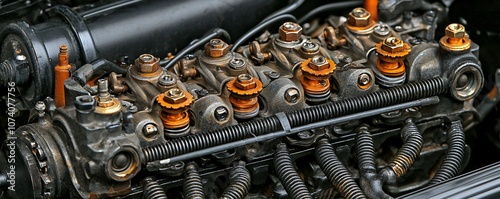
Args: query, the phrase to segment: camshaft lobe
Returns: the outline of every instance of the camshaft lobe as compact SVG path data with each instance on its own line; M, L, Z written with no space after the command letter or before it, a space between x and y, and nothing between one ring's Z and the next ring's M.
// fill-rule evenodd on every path
M400 86L358 97L346 99L309 108L286 113L286 115L292 127L295 127L315 122L369 110L388 106L422 98L429 97L441 94L446 91L446 85L443 79L439 77L431 79L417 82L413 82ZM281 126L279 121L276 116L266 117L212 131L199 133L194 135L172 140L164 144L144 148L145 163L169 158L178 155L200 150L223 144L232 142L246 138L251 135L256 136L275 131L281 130Z
M318 145L315 153L316 159L321 168L330 181L336 188L342 196L348 199L353 199L366 198L363 193L359 187L353 179L350 174L344 166L337 157L334 149L328 141L327 139L322 139L318 141Z
M156 181L151 177L148 177L142 180L143 194L143 198L146 199L167 199L166 193L165 192L159 183Z
M432 185L437 184L453 177L459 172L465 151L465 136L462 125L461 121L453 121L448 132L447 138L448 148L444 159L442 162L440 167L433 178L429 184Z
M205 197L203 190L203 187L202 180L197 170L197 166L195 163L191 162L186 165L186 170L185 177L183 185L184 198L187 199L204 199Z
M248 193L249 190L251 185L251 179L249 171L245 168L245 163L241 160L233 169L231 172L230 177L230 181L229 185L225 190L220 199L244 199Z
M312 199L311 195L308 190L304 183L297 172L295 171L292 160L288 151L286 144L282 143L277 146L277 150L274 157L274 168L282 184L287 192L291 198L296 199Z

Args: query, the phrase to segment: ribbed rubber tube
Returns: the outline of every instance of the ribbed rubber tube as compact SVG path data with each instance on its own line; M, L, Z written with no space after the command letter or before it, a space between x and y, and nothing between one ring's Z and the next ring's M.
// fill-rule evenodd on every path
M356 147L357 153L358 165L360 172L372 172L376 173L375 154L375 149L373 140L370 133L369 133L367 128L365 127L361 127L359 131L356 135Z
M322 139L318 141L318 145L315 152L316 159L320 167L328 178L333 184L342 196L348 199L353 199L366 198L359 187L355 182L347 170L337 157L334 150L333 146L329 143L327 139Z
M462 125L461 121L452 121L447 137L448 148L444 159L440 167L433 178L429 184L432 185L442 182L453 177L458 174L463 158L465 151L465 136Z
M143 191L143 199L167 199L166 193L165 192L161 186L155 179L151 177L146 177L148 178L143 179L141 183L142 183Z
M411 166L419 155L423 145L423 138L415 124L412 119L407 119L405 125L402 130L401 136L404 142L403 146L400 149L393 160L389 165L396 175L398 177L399 177L406 173Z
M277 146L277 150L274 157L274 168L281 182L288 194L290 198L297 199L312 199L311 195L308 190L306 186L295 169L291 158L285 143L282 143Z
M183 186L184 198L187 199L204 199L205 195L203 191L203 187L202 180L197 170L197 166L195 163L191 162L186 165L185 179L184 180Z
M446 84L443 79L438 77L432 79L409 83L404 85L358 97L341 100L334 102L286 113L286 115L292 127L296 127L315 122L373 109L384 107L427 97L438 95L444 93L447 89ZM144 148L145 163L164 159L182 154L200 150L223 144L232 142L246 138L250 136L256 136L275 131L281 130L281 125L275 115L270 117L263 118L216 130L207 132L201 132L195 135L185 137L178 139L172 140L164 144Z
M16 75L16 67L12 64L10 60L6 60L2 62L0 62L0 86L7 86L8 82L11 82L14 78Z
M231 172L230 177L230 181L229 185L225 190L221 196L220 199L244 199L248 193L251 183L251 179L249 171L245 168L245 163L241 160L233 169Z

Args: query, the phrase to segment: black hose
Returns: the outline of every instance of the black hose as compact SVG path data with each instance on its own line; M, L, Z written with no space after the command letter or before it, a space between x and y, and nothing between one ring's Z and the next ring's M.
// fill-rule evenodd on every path
M290 198L297 199L312 199L311 195L308 190L306 186L302 180L297 172L295 171L292 160L288 151L286 144L282 143L277 146L277 150L274 156L274 168L282 184L289 195Z
M230 175L230 182L228 186L223 193L220 198L223 199L244 199L248 193L251 184L251 180L249 171L245 168L245 164L243 161L239 161L234 167Z
M458 121L452 121L449 129L447 134L447 138L448 148L444 159L442 162L440 167L429 184L432 185L440 183L453 177L458 174L463 158L465 151L465 136L462 125L461 121L457 120Z
M383 184L377 173L377 170L375 162L375 149L373 140L371 135L366 126L361 126L356 135L356 145L358 164L360 175L359 183L361 188L368 198L382 198L386 199L392 197L388 195L383 191L382 186Z
M394 173L395 173L396 177L400 177L405 174L414 162L419 155L423 145L423 138L419 131L417 127L411 118L406 120L406 123L401 132L401 136L404 142L403 146L400 149L397 153L393 161L388 165Z
M289 13L295 10L296 9L306 1L304 0L294 0L292 3L281 9L274 12L265 18L263 19L261 23L262 23L270 19L280 15Z
M375 149L374 145L373 140L370 133L368 132L368 128L364 126L360 128L355 138L356 142L356 147L357 153L358 165L360 172L365 173L369 172L371 173L376 172L375 155Z
M286 115L292 128L337 117L402 103L414 100L438 95L443 93L448 89L442 77L417 82L413 82L400 86L358 97L345 99L308 108L286 113ZM244 139L250 136L257 136L283 129L276 115L271 117L262 118L207 132L202 132L194 135L172 140L164 144L143 148L146 163L212 147Z
M297 20L293 15L287 14L283 14L285 15L280 15L272 18L259 24L258 25L247 32L234 43L232 49L231 47L231 52L233 52L237 50L237 49L241 44L249 39L255 35L253 34L255 34L261 31L265 28L266 28L270 25L278 21L285 20L285 19L290 20L294 22L298 21Z
M173 66L186 55L191 52L199 48L207 43L212 39L218 38L222 36L226 39L226 42L230 43L230 37L229 33L225 30L218 28L217 28L211 31L210 31L210 32L200 39L192 43L180 51L173 59L169 60L162 61L161 60L160 65L165 65L163 69L167 70Z
M143 189L143 199L167 199L167 197L165 192L159 183L151 177L144 178L141 182Z
M318 145L315 152L316 159L320 167L324 172L330 181L336 188L343 197L349 199L354 198L358 199L362 198L366 198L363 193L359 187L355 182L347 170L337 157L334 149L327 139L322 139L318 141Z
M187 199L204 199L205 195L203 191L203 186L201 177L197 170L197 164L193 162L189 162L191 163L187 163L185 171L185 177L183 185L184 198Z
M363 1L355 0L357 1L349 1L332 3L323 5L316 8L309 12L305 15L301 17L298 21L300 24L305 22L308 20L312 17L322 12L323 12L336 9L341 9L348 8L356 6L362 5Z

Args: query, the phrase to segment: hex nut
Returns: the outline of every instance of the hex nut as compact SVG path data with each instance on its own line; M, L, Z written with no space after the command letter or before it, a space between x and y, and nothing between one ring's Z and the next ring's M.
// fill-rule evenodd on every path
M151 73L156 72L159 68L159 58L157 58L150 54L142 54L135 60L135 64L140 72L143 73Z
M300 96L300 94L298 90L294 88L290 88L285 91L285 96L284 96L286 101L290 103L296 103L298 100Z
M211 56L209 57L216 58L221 57L227 54L229 51L230 50L229 45L222 40L220 39L212 39L206 44L205 45L205 51L206 55Z
M402 40L396 37L389 37L385 39L382 44L382 49L386 51L391 53L395 53L400 52L404 50L404 44Z
M330 67L329 63L326 59L326 58L320 55L316 55L318 56L314 56L308 64L309 67L315 70L321 70L326 69Z
M445 35L449 37L450 38L455 38L460 39L465 37L466 31L465 33L465 28L463 25L455 23L452 23L447 26L445 30Z
M284 24L280 26L279 31L279 39L287 42L297 41L302 35L302 28L299 24L291 22L285 22Z
M165 94L164 100L169 103L172 104L176 104L181 103L187 100L186 95L185 97L184 91L181 90L177 88L173 88L173 89L168 90Z
M348 20L348 24L352 26L359 27L364 27L369 25L370 23L371 16L369 12L366 9L362 8L358 7L360 8L355 8L349 13Z
M234 84L237 88L244 90L247 90L252 89L257 87L257 83L256 85L254 78L251 75L247 74L241 74L240 76L239 74Z

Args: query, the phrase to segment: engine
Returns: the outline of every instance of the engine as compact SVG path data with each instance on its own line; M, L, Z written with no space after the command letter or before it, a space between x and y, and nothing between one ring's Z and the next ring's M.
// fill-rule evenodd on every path
M84 2L49 7L44 22L13 22L3 25L1 54L0 81L6 91L5 139L0 156L0 184L3 189L0 198L324 198L394 198L433 185L439 185L464 171L471 157L471 148L465 139L484 116L478 102L485 80L479 56L479 46L471 40L463 23L447 23L441 27L449 5L420 1L366 1L364 8L359 1L324 4L324 2L303 3L314 7L301 14L287 14L305 1L295 1L281 9L283 2L260 1L257 7L250 1L217 1L212 5L195 1L168 3L161 1L128 1L115 3L103 2L96 8L72 5L89 5ZM199 24L201 10L206 10L205 18L220 8L226 18ZM206 34L198 36L182 34L191 28ZM194 16L186 19L175 15L176 9ZM253 11L259 18L243 17Z

